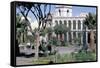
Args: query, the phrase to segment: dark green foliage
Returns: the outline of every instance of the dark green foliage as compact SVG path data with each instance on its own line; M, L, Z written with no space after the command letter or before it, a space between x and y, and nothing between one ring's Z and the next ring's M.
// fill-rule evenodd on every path
M95 53L82 51L80 53L79 51L76 55L75 53L75 57L76 61L95 61L96 60L96 56Z
M53 31L54 30L50 27L47 27L46 30L47 33L52 33Z
M58 41L56 37L51 38L48 42L49 44L50 45L59 46L61 42L59 40Z
M90 31L90 36L89 41L90 39L90 43L89 46L90 44L90 49L93 50L94 42L94 35L95 37L93 30L97 29L96 28L97 21L96 20L96 14L89 13L86 17L84 21L83 28L85 31L83 34L83 48L81 49L87 50L88 48L87 44L86 43L86 27L87 29L87 26Z
M97 21L96 20L96 15L94 14L89 13L84 21L85 25L90 29L92 29L96 28Z
M70 30L67 26L66 28L66 25L62 24L58 25L55 25L54 30L56 34L60 34L65 33Z
M45 34L52 34L53 30L51 27L47 27L49 28L41 29L40 30L40 35L45 36Z
M16 32L17 32L16 36L18 40L19 44L20 42L25 43L27 40L27 25L26 20L21 20L21 16L18 14L16 16ZM21 38L22 36L23 40L21 42Z
M39 51L40 50L44 52L47 51L47 47L43 46L45 45L40 45L39 47Z
M30 35L26 37L28 38L27 39L32 43L34 43L35 39L35 36Z

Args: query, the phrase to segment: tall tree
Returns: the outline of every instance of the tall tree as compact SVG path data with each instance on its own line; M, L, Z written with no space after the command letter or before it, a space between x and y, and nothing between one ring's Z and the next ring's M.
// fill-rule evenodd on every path
M21 19L23 18L18 14L16 16L16 39L18 43L18 45L16 45L17 50L15 50L19 52L19 47L17 46L21 43L26 43L27 41L27 24L25 23L26 21Z
M21 29L21 24L19 23L21 19L21 15L20 17L18 13L16 16L16 29L17 27L16 31L17 35L16 33L16 56L20 55L19 48L20 41L21 39L20 38L21 34L20 27Z
M96 28L97 21L96 20L96 15L94 14L89 13L86 17L85 21L84 22L84 23L88 28L90 31L90 42L89 46L92 51L96 50L95 49L94 46L95 48L94 39L94 35L95 37L93 29L94 31Z
M47 11L47 4L43 4L37 3L39 4L27 3L19 3L18 2L17 7L20 11L20 12L25 19L27 24L27 26L29 26L31 32L34 36L34 34L30 25L30 20L29 22L27 15L28 17L29 12L31 12L36 19L38 23L38 31L37 29L35 36L36 34L36 41L35 54L36 59L38 59L38 50L39 52L38 48L40 44L39 43L40 27L42 25L41 29L42 28L44 28L45 29L47 22L48 15L52 14L50 13L51 9L51 5L49 5L49 11ZM43 5L43 9L42 7ZM33 18L33 20L34 20L34 19Z
M63 24L57 24L59 25L55 25L54 30L57 35L59 34L60 35L64 34L64 36L67 34L65 33L71 30L65 25ZM65 38L66 38L67 37L65 37Z

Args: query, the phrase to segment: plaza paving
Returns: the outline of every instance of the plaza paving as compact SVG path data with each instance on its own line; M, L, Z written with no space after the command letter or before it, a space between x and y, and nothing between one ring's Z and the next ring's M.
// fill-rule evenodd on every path
M57 47L55 48L58 52L60 54L67 54L72 52L76 52L80 49L82 48L79 46L74 45L74 46L61 47ZM30 58L22 57L16 57L16 64L19 65L28 65L32 64L34 57L28 57ZM31 53L35 51L33 50L26 50L27 54ZM30 53L28 53L28 52L29 52Z

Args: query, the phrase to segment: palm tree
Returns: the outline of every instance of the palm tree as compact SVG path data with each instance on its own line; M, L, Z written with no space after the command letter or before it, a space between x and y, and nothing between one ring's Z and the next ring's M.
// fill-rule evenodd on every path
M84 20L84 24L88 27L89 30L90 28L90 42L89 46L92 51L94 51L95 50L94 45L95 45L94 42L94 31L92 31L96 29L97 20L96 22L96 15L94 14L89 13L86 17L85 22Z

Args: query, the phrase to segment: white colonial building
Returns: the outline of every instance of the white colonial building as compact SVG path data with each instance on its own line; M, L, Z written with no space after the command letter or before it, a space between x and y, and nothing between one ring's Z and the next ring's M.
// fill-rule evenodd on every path
M72 6L66 6L60 5L56 5L54 9L54 12L52 14L52 22L50 22L46 25L48 26L46 27L50 27L54 28L55 25L59 24L63 24L67 26L70 30L69 32L66 32L66 37L64 34L60 35L62 34L56 35L58 39L62 39L61 38L67 42L72 43L76 43L76 40L79 40L82 45L83 41L83 30L84 32L83 24L84 22L83 21L85 20L86 16L88 13L82 13L84 12L81 13L77 16L73 16L73 11ZM86 28L86 41L88 44L89 40L89 33L90 29L89 31L87 27ZM32 28L33 30L38 27L38 23L36 21L33 23L31 23ZM49 23L50 23L52 24L50 25ZM55 32L52 33L55 34ZM48 37L47 34L46 37Z
M83 32L82 34L83 30L83 21L84 21L87 14L88 13L82 13L78 16L73 16L72 11L73 13L72 6L65 6L59 5L61 6L56 6L55 9L55 13L54 11L53 16L52 20L53 18L52 22L52 26L50 27L53 27L58 24L63 24L70 28L71 31L67 32L65 37L62 33L63 40L64 39L66 39L67 42L71 42L74 43L77 38L80 38L81 44L83 41L83 34L82 36ZM86 38L87 38L88 38L88 34L86 34ZM89 40L87 39L86 39L86 41ZM60 35L57 36L60 37Z

